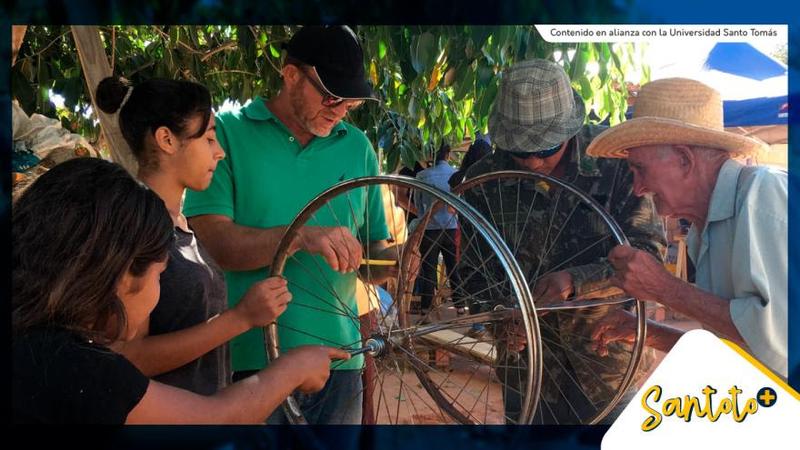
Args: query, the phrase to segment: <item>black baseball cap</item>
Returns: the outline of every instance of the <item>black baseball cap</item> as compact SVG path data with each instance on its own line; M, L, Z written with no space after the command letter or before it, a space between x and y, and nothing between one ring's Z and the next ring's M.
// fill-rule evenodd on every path
M304 26L294 34L286 47L287 55L303 63L314 67L325 89L334 96L346 99L377 99L373 97L372 89L366 78L364 67L363 51L359 40L353 31L347 26Z

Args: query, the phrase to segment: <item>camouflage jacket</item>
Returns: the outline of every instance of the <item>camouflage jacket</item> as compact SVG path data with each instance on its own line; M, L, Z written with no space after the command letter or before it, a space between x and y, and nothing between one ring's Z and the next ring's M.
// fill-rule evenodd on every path
M485 183L483 191L476 188L466 190L462 197L495 225L512 251L532 290L537 278L549 272L565 270L572 275L575 294L590 297L591 292L608 286L607 280L613 273L613 268L605 257L617 242L611 238L609 228L596 212L580 203L576 195L563 195L563 189L544 182L520 184L513 180L508 183ZM545 349L543 357L547 375L541 398L552 407L562 403L558 393L572 375L563 373L566 366L558 361L570 360L573 370L589 398L600 406L615 393L630 359L630 347L623 344L609 350L609 356L601 358L595 353L590 336L596 322L608 313L610 307L596 307L545 314L539 321ZM570 183L588 195L616 220L632 246L645 250L661 260L666 243L662 224L649 197L636 197L633 192L633 177L624 159L598 159L587 156L585 150L593 138L606 127L586 125L569 142L564 157L570 158L561 179ZM464 290L469 293L496 291L483 297L489 299L482 309L491 308L495 298L507 298L510 293L503 285L491 281L506 279L499 264L486 264L464 283ZM470 167L466 175L467 181L482 174L503 170L523 170L507 152L496 151ZM477 245L463 247L461 264L470 265L484 260L488 250ZM646 351L640 368L646 369L653 359L653 351ZM574 418L555 413L557 423L578 423ZM470 242L471 229L468 224L462 224L463 241ZM590 416L593 411L585 411L580 414Z

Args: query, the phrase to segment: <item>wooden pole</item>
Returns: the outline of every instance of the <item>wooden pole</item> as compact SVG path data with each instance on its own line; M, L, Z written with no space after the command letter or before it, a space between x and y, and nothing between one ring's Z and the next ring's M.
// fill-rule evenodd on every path
M72 32L85 79L90 93L93 109L99 119L102 130L111 152L113 161L123 166L133 177L137 175L138 165L134 157L122 135L118 123L118 114L106 114L97 107L95 96L95 91L101 80L113 74L102 43L98 26L71 26Z
M12 55L11 66L13 67L19 50L24 39L27 27L26 25L12 25Z

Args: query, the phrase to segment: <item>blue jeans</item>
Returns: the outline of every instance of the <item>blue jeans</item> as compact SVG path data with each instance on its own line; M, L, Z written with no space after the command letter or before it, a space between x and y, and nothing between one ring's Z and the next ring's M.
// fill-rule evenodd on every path
M325 386L321 391L311 394L296 393L295 395L304 416L309 424L333 425L360 425L362 421L363 386L361 370L333 370ZM267 420L266 423L276 425L288 423L281 405Z

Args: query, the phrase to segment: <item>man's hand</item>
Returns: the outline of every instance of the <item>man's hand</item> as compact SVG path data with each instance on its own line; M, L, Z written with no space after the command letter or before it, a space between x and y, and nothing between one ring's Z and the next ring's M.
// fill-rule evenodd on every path
M527 345L527 339L524 324L521 319L512 319L504 323L500 326L498 340L505 343L506 346L509 351L518 353L523 351Z
M666 294L673 291L672 285L677 279L667 271L665 267L657 259L647 252L628 246L617 246L611 250L608 256L609 261L615 269L615 274L609 279L612 284L622 289L631 296L641 300L652 300L660 302L662 297Z
M624 342L630 344L635 343L637 322L635 315L622 309L616 309L610 313L599 322L597 324L592 332L591 337L593 341L593 349L601 356L608 356L608 345L617 342Z
M362 246L346 227L325 227L305 226L300 229L298 236L293 243L289 253L293 253L299 250L303 250L313 254L320 254L332 269L341 273L353 272L359 268L362 256Z
M561 302L567 299L574 291L572 276L568 271L559 271L542 276L535 284L532 294L534 298L535 306L539 308Z

